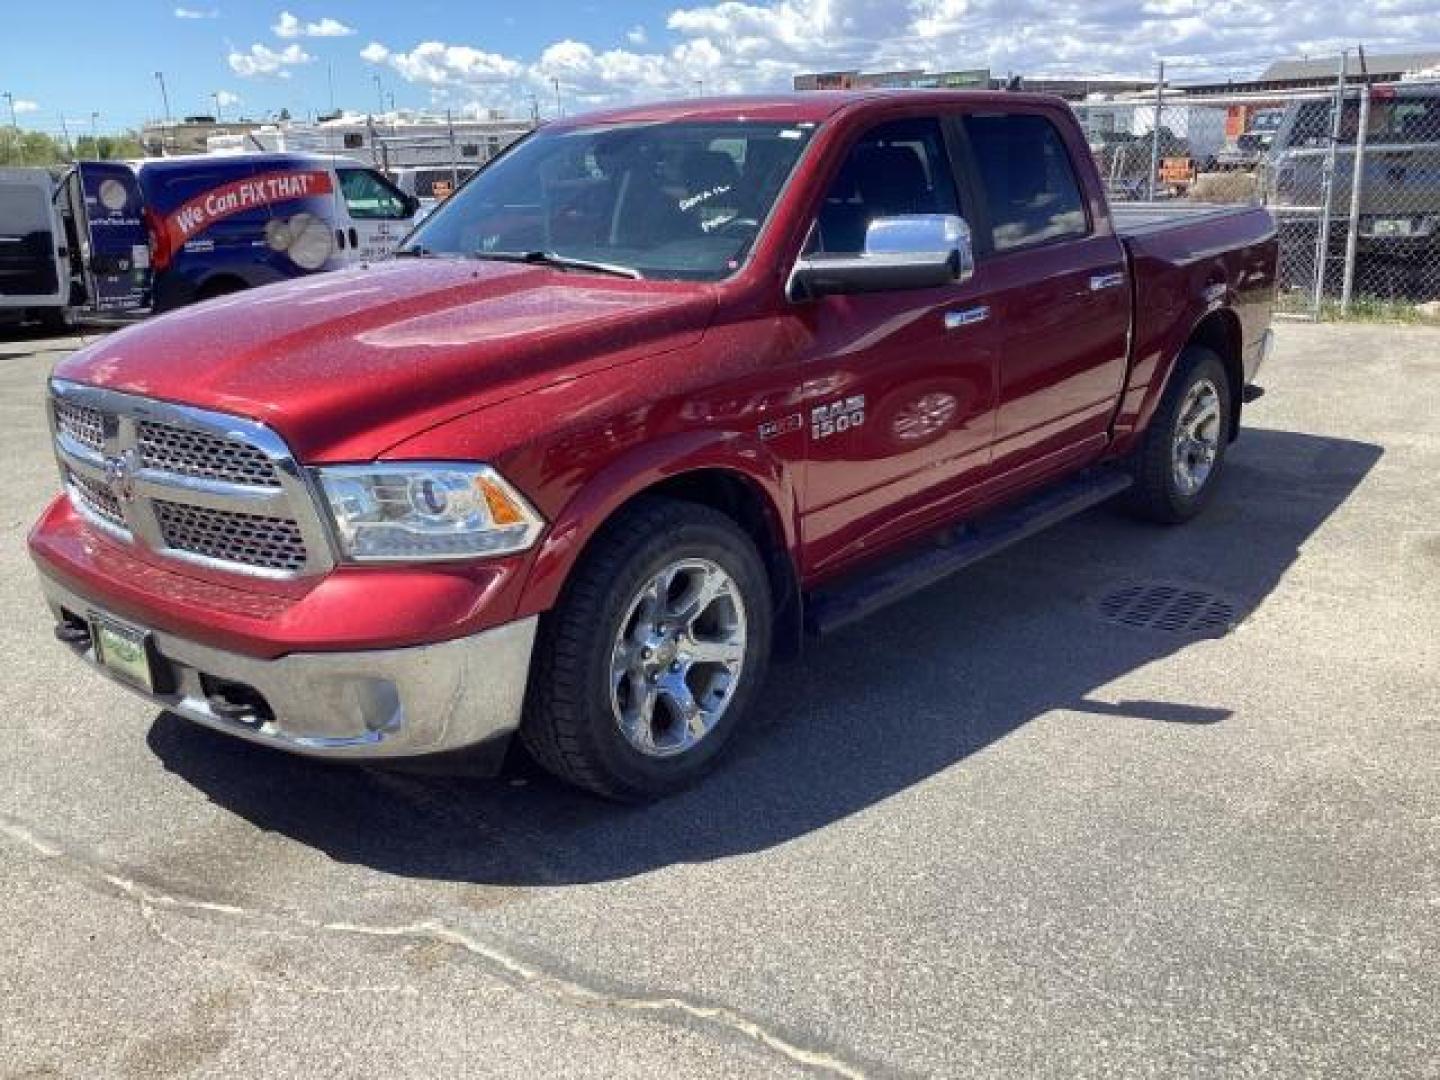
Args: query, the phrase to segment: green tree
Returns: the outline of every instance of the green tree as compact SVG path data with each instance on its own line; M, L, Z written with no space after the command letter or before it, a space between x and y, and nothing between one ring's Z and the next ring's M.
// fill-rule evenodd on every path
M0 129L0 164L15 166L49 166L73 160L126 160L145 157L145 149L134 131L117 136L103 135L97 138L87 135L74 140L73 155L62 142L43 132L5 127Z

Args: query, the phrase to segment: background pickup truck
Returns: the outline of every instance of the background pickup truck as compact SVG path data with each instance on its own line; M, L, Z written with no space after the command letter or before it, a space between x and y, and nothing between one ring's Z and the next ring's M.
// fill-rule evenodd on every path
M581 117L543 127L480 171L383 263L225 298L115 334L57 368L49 406L66 494L48 508L29 541L63 643L110 675L192 721L275 747L317 756L496 768L517 731L532 756L561 777L612 798L655 798L692 781L712 764L755 704L772 652L795 654L806 632L825 633L1067 515L1121 494L1138 514L1167 523L1191 518L1211 496L1267 346L1277 258L1273 224L1265 210L1137 207L1113 218L1078 124L1064 103L1038 96L919 92L684 101Z

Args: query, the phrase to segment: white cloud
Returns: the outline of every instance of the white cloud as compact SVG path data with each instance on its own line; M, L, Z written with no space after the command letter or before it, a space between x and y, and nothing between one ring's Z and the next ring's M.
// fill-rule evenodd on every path
M216 92L215 96L217 103L220 108L227 108L241 103L242 99L239 95L227 90L221 90Z
M179 19L192 20L214 19L220 17L217 9L209 9L203 10L177 6L174 10L174 16Z
M313 58L297 44L293 43L278 51L260 43L250 45L249 51L231 51L226 58L231 70L241 77L273 76L287 78L291 75L288 68L311 62Z
M350 36L356 33L354 29L331 17L323 17L317 21L305 22L288 11L281 11L277 21L271 28L275 35L283 39L292 39L305 37L316 38L324 38Z
M397 71L409 82L437 87L491 85L518 80L524 73L524 66L516 60L469 46L430 41L423 42L408 52L394 52L382 44L372 42L361 51L361 57L373 63L385 63Z
M18 115L33 113L39 111L40 106L34 100L15 98L12 104L14 112Z
M1363 40L1370 54L1433 48L1435 0L1380 0L1372 6L1321 0L1152 0L723 0L673 9L665 21L667 45L652 44L642 25L627 31L627 48L605 49L573 38L554 41L530 57L486 51L479 43L424 42L406 51L374 41L360 53L369 62L386 65L446 101L462 94L523 111L529 93L551 101L551 79L559 79L568 111L589 105L691 94L699 81L708 92L787 90L795 73L858 68L864 70L985 68L1002 75L1150 74L1160 58L1181 82L1223 75L1253 76L1271 61L1286 56L1332 54Z

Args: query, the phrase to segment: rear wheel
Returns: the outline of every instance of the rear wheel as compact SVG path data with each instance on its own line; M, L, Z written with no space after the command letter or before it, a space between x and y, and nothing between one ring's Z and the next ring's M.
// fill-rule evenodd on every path
M659 499L639 503L608 524L575 572L555 610L543 622L521 736L526 747L542 766L562 779L608 797L628 801L653 800L689 785L709 770L744 718L764 677L770 649L772 608L767 572L749 536L729 517L702 505Z
M1160 404L1130 462L1135 481L1127 496L1128 507L1139 516L1163 523L1181 523L1201 512L1212 495L1223 466L1231 434L1231 386L1222 360L1208 348L1193 345L1183 351Z

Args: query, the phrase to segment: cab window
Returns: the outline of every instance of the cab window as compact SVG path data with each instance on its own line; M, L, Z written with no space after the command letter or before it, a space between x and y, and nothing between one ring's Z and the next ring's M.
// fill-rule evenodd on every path
M963 124L974 154L981 187L988 211L994 250L1001 252L1059 239L1085 236L1089 230L1081 192L1062 138L1049 119L1037 114L967 115Z
M914 214L960 214L959 200L939 120L932 118L913 118L880 124L862 136L839 169L823 201L807 250L829 254L857 254L863 252L867 227L875 218Z
M403 195L381 176L367 169L342 169L337 170L343 199L351 217L355 219L403 219L409 216L409 207Z

